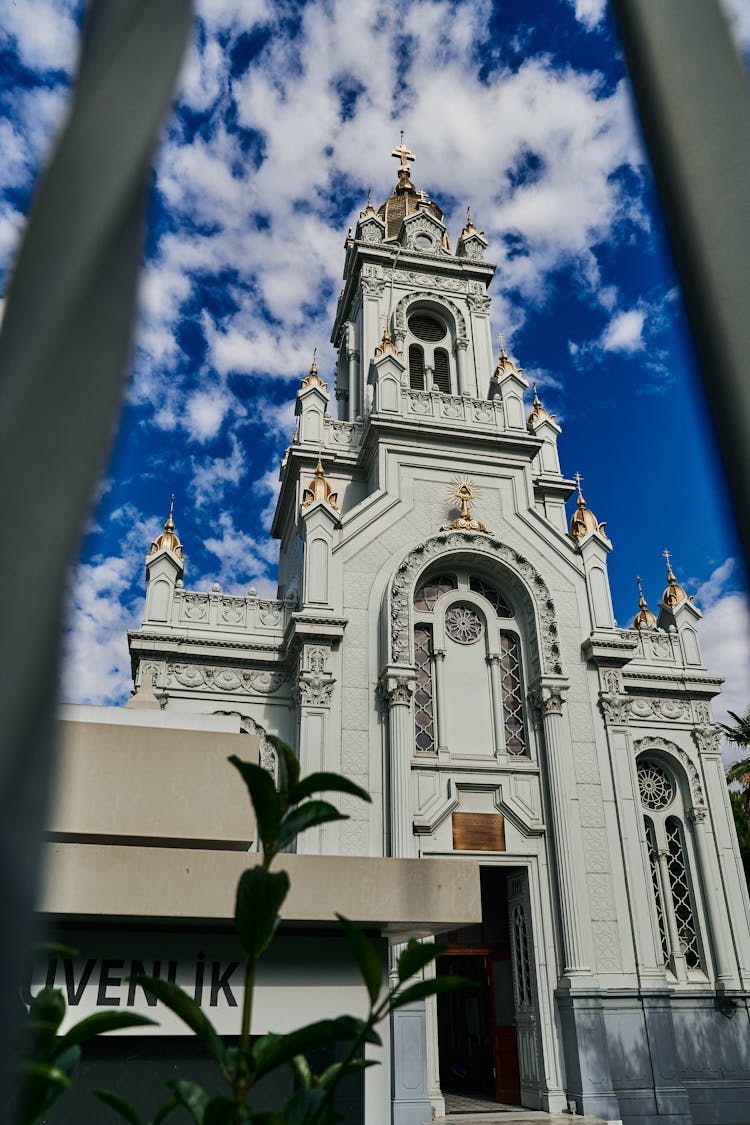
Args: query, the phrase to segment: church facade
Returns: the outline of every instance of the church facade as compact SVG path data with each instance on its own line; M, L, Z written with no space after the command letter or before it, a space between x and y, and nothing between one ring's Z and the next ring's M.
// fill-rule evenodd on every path
M298 750L303 771L339 771L370 790L374 803L344 805L351 818L302 835L298 850L331 856L472 857L481 868L483 924L449 934L439 971L473 976L479 988L393 1017L393 1122L417 1125L444 1111L446 1092L553 1111L571 1108L615 1122L742 1123L750 1103L750 914L710 704L721 684L702 664L697 610L667 564L667 584L656 617L642 604L631 629L614 621L607 571L611 541L558 460L559 427L504 349L494 358L487 291L495 269L484 257L488 242L469 218L453 250L439 206L411 183L411 153L401 144L395 191L377 210L369 200L345 243L344 280L331 337L339 359L330 388L314 364L296 394L297 430L285 456L272 534L280 540L279 587L276 600L186 589L183 551L171 516L147 556L145 620L130 637L136 695L155 693L165 711L239 715L243 728L259 735L263 765L276 769L267 732L281 736ZM405 1056L418 1061L416 1080L399 1064ZM565 502L576 496L569 522Z

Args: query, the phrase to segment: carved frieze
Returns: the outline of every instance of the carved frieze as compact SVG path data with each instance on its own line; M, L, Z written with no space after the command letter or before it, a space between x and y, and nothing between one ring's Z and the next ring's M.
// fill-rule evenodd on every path
M211 666L183 663L168 663L166 675L166 686L178 686L196 690L209 690L220 693L254 694L267 695L276 691L285 681L287 677L284 671Z
M207 619L209 602L207 594L191 593L185 593L183 600L183 615L190 620L199 621Z
M638 719L654 719L671 722L678 721L690 721L691 717L690 701L683 699L662 698L654 697L639 697L632 698L632 717Z
M399 269L395 271L395 283L408 287L429 288L459 294L466 292L467 287L465 282L461 279L435 274L428 274L421 271Z

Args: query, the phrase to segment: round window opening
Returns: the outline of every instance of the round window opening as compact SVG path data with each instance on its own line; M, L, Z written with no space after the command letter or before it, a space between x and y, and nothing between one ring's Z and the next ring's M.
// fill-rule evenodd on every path
M412 334L418 339L425 342L435 342L443 339L446 334L446 326L436 317L423 313L415 313L409 319L409 328Z
M472 644L478 641L483 633L483 624L481 618L472 607L465 605L457 605L449 608L445 615L445 627L448 637L461 644Z
M430 235L423 233L418 233L415 238L414 241L415 248L422 251L428 251L433 249L434 243Z
M674 799L674 790L671 780L662 768L653 762L644 762L638 764L638 781L642 805L647 809L656 811L668 807Z

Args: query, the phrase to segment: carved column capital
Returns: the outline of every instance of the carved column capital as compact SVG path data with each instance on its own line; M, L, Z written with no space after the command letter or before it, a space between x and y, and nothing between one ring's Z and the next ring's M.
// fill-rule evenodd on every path
M303 661L303 667L299 674L295 696L298 707L307 706L330 707L336 679L327 671L327 662L330 655L330 648L322 646L305 646Z
M701 824L705 822L707 814L707 810L705 807L697 806L692 806L687 811L687 816L690 822L694 824Z
M415 681L412 675L406 674L398 675L389 675L382 677L379 686L380 694L383 701L388 707L399 706L408 706L415 690Z
M633 701L625 696L614 692L601 692L599 702L606 725L627 725L630 720L630 713Z
M699 751L703 754L720 754L722 734L720 726L712 724L707 724L698 726L693 729L693 736Z
M561 683L553 682L542 682L536 685L529 694L533 705L539 715L542 719L553 716L562 717L565 694L569 687L566 681Z

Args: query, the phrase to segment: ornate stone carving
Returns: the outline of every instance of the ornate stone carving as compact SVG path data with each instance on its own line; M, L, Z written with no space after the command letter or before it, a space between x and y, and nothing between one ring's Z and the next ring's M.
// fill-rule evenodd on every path
M372 244L382 243L384 237L384 233L382 225L374 219L361 223L358 235L361 240L367 243Z
M379 692L381 699L386 706L401 705L409 705L415 689L415 681L407 675L390 675L381 678L379 685Z
M680 762L688 779L693 800L695 806L703 806L705 802L703 789L697 768L687 753L674 743L659 736L647 736L634 741L633 746L636 756L651 750L660 751Z
M329 647L315 647L306 647L304 659L305 667L299 676L296 694L298 705L307 706L330 707L336 680L327 672L327 664L330 653Z
M690 720L690 704L688 700L680 699L643 697L634 697L632 701L632 717L641 719L654 718L666 721L679 721Z
M722 735L721 729L717 726L712 724L706 724L694 728L693 732L693 736L700 752L706 754L712 753L715 754L720 754Z
M693 823L701 823L706 820L707 810L705 807L698 807L694 806L689 808L687 812L688 819Z
M657 660L674 657L673 651L670 639L666 634L656 632L652 633L646 634L646 640L652 656Z
M549 715L561 716L563 711L564 697L567 686L555 684L543 684L536 687L529 697L535 709L542 718Z
M603 692L600 696L600 705L605 721L609 725L623 725L629 722L633 700L623 695L613 692Z
M693 716L695 723L703 725L707 725L712 723L712 714L710 704L703 701L693 701Z
M191 620L199 621L207 619L208 613L208 595L195 593L184 593L183 610L184 616Z
M366 265L362 267L361 276L361 284L364 295L368 297L382 297L385 290L385 282L382 268L374 265Z
M468 341L468 337L465 317L457 305L437 291L420 289L419 291L406 294L397 304L393 314L394 334L402 338L406 335L408 307L412 302L428 299L440 305L449 311L455 323L456 329L456 342L458 346Z
M228 667L221 667L182 663L168 663L166 679L167 685L177 685L191 689L210 690L218 693L249 694L267 695L276 691L286 681L286 672L260 669L256 670Z
M501 562L516 575L522 578L536 608L537 621L530 606L528 626L535 637L538 629L541 643L540 670L549 674L561 675L562 670L555 610L548 587L529 560L495 537L469 532L447 532L434 537L414 548L401 563L391 586L391 650L393 662L399 663L409 658L410 609L414 584L417 574L426 562L445 554L463 550L488 556Z
M280 620L283 609L283 603L279 601L274 601L266 600L264 601L258 601L258 619L264 625L274 627L278 625Z
M244 624L245 619L246 605L245 597L236 597L224 596L221 600L221 609L220 618L222 622L233 625Z
M406 287L430 288L460 294L466 292L466 286L463 280L438 274L429 274L413 270L395 270L395 282Z
M603 690L607 692L616 694L622 692L622 675L618 670L612 669L603 670L601 677Z
M491 299L487 296L471 295L467 297L467 303L472 312L483 314L489 313L491 305ZM467 257L471 256L467 254Z

